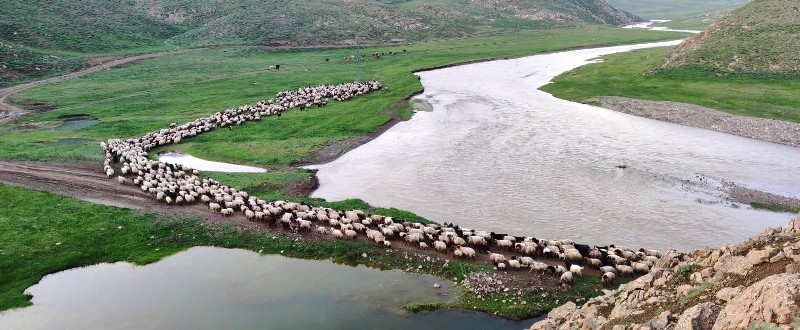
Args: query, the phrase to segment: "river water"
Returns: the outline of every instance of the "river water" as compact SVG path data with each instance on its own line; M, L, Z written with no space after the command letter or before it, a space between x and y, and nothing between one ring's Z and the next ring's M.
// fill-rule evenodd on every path
M467 227L506 233L530 235L540 238L566 238L590 244L613 243L661 249L674 248L682 250L737 242L769 226L784 226L792 215L762 211L728 202L720 188L723 179L782 195L800 196L800 149L726 134L647 119L562 100L537 89L555 77L601 55L647 47L676 45L672 42L581 50L466 65L418 73L426 92L419 97L432 105L432 111L417 112L411 120L398 124L374 140L329 163L316 166L321 187L312 196L335 200L358 197L373 205L406 209L438 222L454 222Z
M25 291L33 296L33 306L0 313L0 329L410 329L520 329L529 327L534 321L514 322L481 313L454 311L413 314L402 311L402 306L413 301L448 301L456 293L448 282L434 276L410 274L399 271L381 271L362 266L354 267L329 262L293 259L277 256L261 256L251 251L205 247L196 247L169 257L154 264L139 267L126 263L104 264L66 271L47 276L38 284ZM434 290L434 283L440 283L442 287Z

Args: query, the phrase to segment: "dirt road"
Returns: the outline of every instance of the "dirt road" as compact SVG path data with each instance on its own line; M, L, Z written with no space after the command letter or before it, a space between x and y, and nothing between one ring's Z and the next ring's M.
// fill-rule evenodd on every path
M6 99L11 95L18 92L35 87L51 83L64 81L70 79L90 73L133 62L148 59L161 57L178 54L189 50L183 50L181 51L174 51L139 55L114 59L88 68L63 75L9 87L0 90L0 124L17 119L25 115L28 111L24 109L7 104Z

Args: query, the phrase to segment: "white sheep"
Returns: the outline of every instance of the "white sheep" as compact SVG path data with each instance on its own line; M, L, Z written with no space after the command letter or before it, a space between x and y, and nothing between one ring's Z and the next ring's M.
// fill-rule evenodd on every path
M569 271L565 271L560 277L561 284L562 283L569 284L573 282L573 273Z
M601 277L601 281L604 287L609 285L612 284L612 283L616 277L615 273L611 272L604 272Z

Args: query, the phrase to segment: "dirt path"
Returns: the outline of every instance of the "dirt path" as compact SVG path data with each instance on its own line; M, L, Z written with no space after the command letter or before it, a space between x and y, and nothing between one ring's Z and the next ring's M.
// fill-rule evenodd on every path
M88 68L63 75L18 85L2 89L0 89L0 124L17 119L28 113L29 111L6 103L6 99L11 95L18 92L39 86L51 83L64 81L70 79L90 73L95 72L117 66L142 60L167 56L181 53L189 50L184 50L180 51L174 51L139 55L114 59Z

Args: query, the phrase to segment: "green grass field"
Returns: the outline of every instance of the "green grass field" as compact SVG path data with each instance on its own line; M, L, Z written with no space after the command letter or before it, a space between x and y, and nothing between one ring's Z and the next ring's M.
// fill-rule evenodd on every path
M558 97L578 102L585 102L593 97L606 96L618 96L657 101L672 101L695 104L740 115L796 122L800 122L800 79L792 77L777 77L769 78L740 75L718 76L714 72L686 69L657 70L668 48L657 48L603 56L603 62L580 67L557 77L552 84L545 85L541 89Z

